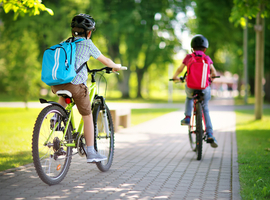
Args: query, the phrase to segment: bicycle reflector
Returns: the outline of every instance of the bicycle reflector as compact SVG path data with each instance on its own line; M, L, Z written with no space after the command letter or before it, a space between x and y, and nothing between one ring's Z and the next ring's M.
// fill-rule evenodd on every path
M71 99L69 98L65 98L65 103L70 104L71 103Z
M61 164L59 164L56 169L57 171L61 169Z

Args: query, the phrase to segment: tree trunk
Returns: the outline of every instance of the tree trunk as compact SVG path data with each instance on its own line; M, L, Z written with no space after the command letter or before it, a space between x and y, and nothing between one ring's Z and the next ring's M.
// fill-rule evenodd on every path
M130 73L131 73L129 68L128 66L128 70L124 70L119 72L123 74L121 81L120 78L118 78L119 88L122 94L122 98L130 98L129 91L129 83Z
M260 10L257 15L255 28L256 34L256 52L255 71L255 119L257 120L262 118L263 110L263 86L262 82L263 78L264 71L263 73L264 67L264 20L261 16L261 13L262 7L260 4Z
M270 101L270 73L269 71L266 75L265 73L265 79L266 81L264 86L265 96L265 101L266 99L269 103Z
M137 88L137 98L142 98L142 81L144 73L144 69L136 68L137 78L137 85L138 83Z
M244 86L245 90L244 101L245 104L248 104L248 21L246 16L245 19L246 25L243 32L243 52L244 52L243 56L244 72Z

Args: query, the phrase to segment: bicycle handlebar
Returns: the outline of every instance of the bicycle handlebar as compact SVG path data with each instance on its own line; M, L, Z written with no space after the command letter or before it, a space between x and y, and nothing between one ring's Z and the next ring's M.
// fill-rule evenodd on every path
M105 70L105 74L106 73L110 74L112 72L113 68L107 67L102 67L104 68L90 70L89 73L94 73L99 72ZM127 67L123 66L122 67L121 65L120 70L127 70Z
M185 81L186 74L185 73L184 77L179 77L182 83L183 82ZM213 78L220 78L220 76L213 76L215 77L210 77ZM172 81L177 80L179 79L169 79L169 81Z

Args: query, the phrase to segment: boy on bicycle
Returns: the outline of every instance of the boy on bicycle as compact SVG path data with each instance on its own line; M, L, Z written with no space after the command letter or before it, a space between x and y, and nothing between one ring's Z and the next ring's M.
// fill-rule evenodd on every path
M213 148L217 148L219 146L218 145L217 141L213 135L213 130L208 107L208 103L211 98L211 90L210 85L205 89L203 91L204 95L204 99L203 110L206 124L207 138L208 142L210 142L210 143ZM191 46L193 50L192 49L194 55L200 56L205 55L205 52L209 45L208 40L202 35L196 35L192 38L191 42ZM181 125L188 125L190 124L190 120L193 104L193 102L192 95L195 89L189 88L185 84L185 90L187 97L186 96L185 107L185 118L181 121ZM178 79L180 82L180 78L178 76L188 64L190 59L193 57L189 54L187 54L182 63L176 71L173 77L173 79ZM206 58L210 67L210 78L216 76L216 71L213 65L213 62L209 56L205 56L205 60Z
M113 71L118 71L120 68L120 66L116 64L110 59L104 56L96 46L95 46L90 38L92 33L95 29L95 22L93 18L89 15L85 14L79 14L73 17L71 24L72 30L72 35L75 39L84 38L86 39L76 43L75 71L84 63L86 63L82 69L70 83L60 85L52 86L51 88L54 94L59 90L67 90L71 92L72 96L80 114L81 114L84 122L84 135L86 142L87 162L99 162L107 159L106 156L101 155L95 151L94 146L94 130L93 119L91 109L91 103L89 97L89 93L87 85L88 73L87 66L86 62L90 59L91 55L93 57L105 65L113 69ZM65 107L66 107L65 99L62 97L60 97L58 103Z

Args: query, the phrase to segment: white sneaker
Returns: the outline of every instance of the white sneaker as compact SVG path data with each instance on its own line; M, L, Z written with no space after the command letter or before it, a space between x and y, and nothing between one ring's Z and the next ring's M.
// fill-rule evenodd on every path
M87 162L89 163L98 162L102 161L107 160L107 157L103 155L101 155L97 152L93 153L87 152Z

